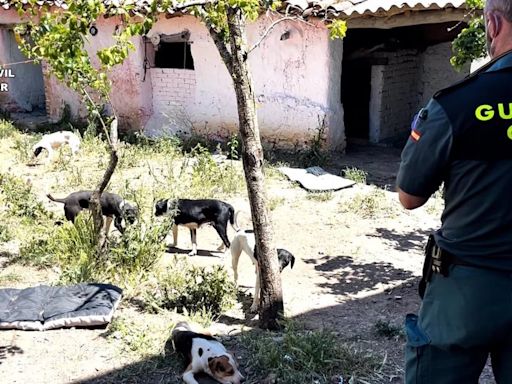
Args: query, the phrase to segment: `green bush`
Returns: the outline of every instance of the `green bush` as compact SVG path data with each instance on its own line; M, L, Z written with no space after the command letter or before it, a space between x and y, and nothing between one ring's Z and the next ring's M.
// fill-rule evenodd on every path
M197 198L210 198L219 195L231 195L241 191L244 187L244 178L241 172L232 163L220 164L216 163L208 149L198 144L197 146L193 148L190 154L193 159L192 174L191 189Z
M136 287L140 281L146 278L148 273L152 270L155 265L166 250L165 241L164 241L172 226L169 219L157 224L153 222L145 223L140 218L139 221L127 227L126 230L122 236L112 240L109 245L108 258L108 266L105 266L107 274L115 281L126 287Z
M108 281L129 290L137 287L139 283L145 279L152 268L164 252L164 239L170 229L170 225L167 221L162 224L145 223L141 221L127 227L122 237L111 235L101 255L97 254L92 218L89 214L82 213L77 218L74 225L67 223L57 231L55 236L50 241L50 247L57 257L62 273L60 277L61 283L75 283L91 281Z
M0 201L7 206L7 211L10 215L18 217L25 217L31 219L38 219L47 218L51 216L49 212L45 209L43 205L32 192L32 189L30 184L17 177L7 174L0 173Z
M9 241L13 239L12 233L10 231L8 226L3 224L0 224L0 243L4 243Z
M234 304L236 297L236 288L223 267L217 265L209 268L190 265L185 259L175 258L174 263L151 284L151 288L145 292L144 299L147 309L157 310L162 309L171 309L186 313L207 312L215 316L220 314Z
M12 136L16 133L18 132L15 126L9 121L8 120L0 119L0 139L2 139L7 138Z

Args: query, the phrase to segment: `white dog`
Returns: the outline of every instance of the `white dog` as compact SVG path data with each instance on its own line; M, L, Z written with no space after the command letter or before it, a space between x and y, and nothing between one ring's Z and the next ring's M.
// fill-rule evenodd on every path
M255 291L253 297L253 302L250 311L252 312L256 312L258 308L260 300L260 288L261 284L260 279L260 271L258 263L258 258L255 247L255 237L252 230L239 230L236 234L231 243L230 248L232 259L232 265L235 283L237 286L238 280L238 264L241 253L244 252L250 257L256 269L256 276ZM295 261L295 257L289 252L287 250L278 248L277 250L280 272L290 263L290 268L293 268Z
M32 149L33 150L34 158L38 156L44 148L48 153L47 161L53 160L54 155L54 151L58 149L65 144L66 144L70 147L72 155L75 155L79 149L80 145L80 139L77 135L72 132L68 131L60 131L44 135L41 140L34 145Z

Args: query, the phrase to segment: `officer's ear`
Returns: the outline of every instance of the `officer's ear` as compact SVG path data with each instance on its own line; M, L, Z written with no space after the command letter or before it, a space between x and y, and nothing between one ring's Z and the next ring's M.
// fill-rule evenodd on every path
M487 14L486 20L487 18L487 32L490 38L493 40L499 35L502 29L503 23L503 16L497 12L492 12L492 11Z

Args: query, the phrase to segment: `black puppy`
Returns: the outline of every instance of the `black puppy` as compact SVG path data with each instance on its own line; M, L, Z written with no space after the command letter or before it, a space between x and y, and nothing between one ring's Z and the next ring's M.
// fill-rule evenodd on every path
M192 256L197 254L197 238L196 230L202 225L207 223L212 225L219 235L223 243L217 250L222 250L223 247L230 248L230 242L227 236L227 225L228 221L237 232L239 229L235 221L235 214L233 206L223 201L212 199L202 199L198 200L184 199L171 200L171 199L158 200L155 206L155 216L170 215L174 215L173 238L173 247L177 246L178 230L178 225L184 226L190 229L193 250L188 254Z
M100 199L102 214L107 217L106 224L106 229L107 235L111 223L114 217L114 225L121 233L125 233L122 224L124 218L129 224L133 224L136 220L138 215L138 209L126 202L123 198L116 194L107 192L103 192ZM71 194L64 198L55 198L50 194L46 195L49 199L55 202L64 203L64 210L66 219L74 223L76 216L84 209L89 209L90 201L94 191L78 191Z

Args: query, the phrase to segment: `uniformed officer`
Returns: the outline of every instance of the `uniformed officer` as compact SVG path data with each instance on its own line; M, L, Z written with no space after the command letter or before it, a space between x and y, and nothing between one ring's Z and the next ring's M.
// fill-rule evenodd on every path
M445 208L443 212L441 228L434 234L435 245L430 247L429 255L434 256L434 266L427 265L430 275L418 317L411 314L406 317L407 344L406 349L406 383L449 384L476 384L489 355L497 382L512 384L512 0L488 0L484 10L488 51L493 60L475 74L463 81L437 93L425 108L414 119L410 137L403 151L397 183L400 202L407 209L414 209L423 205L444 182Z

